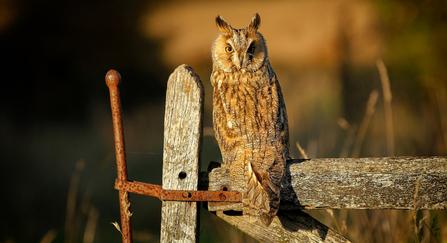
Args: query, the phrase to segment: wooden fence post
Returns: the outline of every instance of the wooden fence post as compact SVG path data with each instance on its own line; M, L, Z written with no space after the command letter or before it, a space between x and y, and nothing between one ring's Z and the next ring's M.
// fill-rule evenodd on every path
M204 96L204 91L203 86L198 75L196 75L191 67L184 65L180 65L169 77L167 88L164 128L163 182L163 189L168 190L198 190L198 176L200 168L200 155L202 143L202 123ZM162 205L161 242L196 242L196 233L198 229L198 202L163 201Z

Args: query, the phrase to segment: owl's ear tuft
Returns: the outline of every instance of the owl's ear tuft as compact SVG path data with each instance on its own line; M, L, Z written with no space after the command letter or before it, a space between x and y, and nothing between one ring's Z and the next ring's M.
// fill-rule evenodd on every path
M247 30L252 32L256 32L260 26L261 21L260 16L257 12L253 17L251 21L251 22L247 28Z
M228 24L219 14L216 18L216 24L220 31L223 32L227 32L227 33L231 32L232 28L230 24Z

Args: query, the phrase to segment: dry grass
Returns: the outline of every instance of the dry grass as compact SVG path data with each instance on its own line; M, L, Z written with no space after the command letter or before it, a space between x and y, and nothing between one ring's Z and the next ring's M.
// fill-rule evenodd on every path
M52 241L56 238L57 234L57 231L54 229L52 229L48 231L45 235L40 242L41 243L49 243L54 242Z
M88 219L86 225L86 229L85 229L83 242L86 243L93 243L97 225L99 216L99 212L96 208L92 207L91 207L89 212L88 215Z
M443 82L439 82L439 87L435 88L436 99L438 106L441 125L443 137L444 139L445 153L447 153L447 90L445 85Z
M118 222L111 222L111 224L120 232L121 236L122 234L121 228Z
M299 150L301 154L304 159L308 159L309 158L304 150L300 145L298 141L296 144L296 145Z
M68 193L67 204L66 218L65 227L65 238L64 242L67 243L76 242L72 240L76 238L75 230L76 226L75 218L76 214L76 204L80 175L86 164L81 160L76 163L76 170L72 176Z
M377 90L373 90L370 95L368 102L367 102L365 115L360 126L354 145L352 153L352 157L356 158L359 157L361 148L368 128L372 117L375 112L375 107L378 97L379 93Z
M385 113L385 119L387 143L388 152L388 156L394 156L395 152L394 145L394 135L393 122L392 105L391 107L392 96L389 79L386 67L383 61L380 58L376 63L380 74L383 94Z
M423 170L416 183L414 198L414 207L412 211L394 210L328 210L308 211L308 213L330 227L336 229L338 232L354 242L415 242L419 243L424 242L444 242L447 228L447 226L439 227L439 218L440 216L445 220L446 215L445 210L438 218L438 214L426 210L421 212L417 209L421 202L417 195L424 171ZM338 122L339 126L347 132L345 142L341 154L347 156L351 145L353 145L352 157L358 157L364 139L372 116L373 116L377 99L379 95L377 91L373 90L367 103L365 114L360 128L357 132L355 143L352 142L355 135L355 131L345 119L341 118ZM389 157L394 155L394 137L391 106L391 92L388 77L383 62L379 61L377 63L381 75L384 98L385 114L388 153ZM445 97L445 89L440 91L436 91L439 108L447 104ZM305 152L297 142L300 152L305 156ZM443 118L444 112L440 109L440 117Z
M67 243L78 242L79 237L83 234L83 242L88 243L94 242L95 234L100 212L90 202L92 192L88 188L84 193L84 195L78 207L76 207L77 201L78 189L80 180L80 176L85 166L85 162L81 160L76 163L76 169L72 176L69 191L68 190L66 220L64 236L64 242ZM83 233L81 229L85 223L85 229ZM45 242L51 242L54 238L50 240Z
M339 118L338 123L340 127L346 131L346 137L344 140L343 146L340 153L340 158L347 158L349 155L350 150L355 140L355 137L356 127L351 126L344 118Z

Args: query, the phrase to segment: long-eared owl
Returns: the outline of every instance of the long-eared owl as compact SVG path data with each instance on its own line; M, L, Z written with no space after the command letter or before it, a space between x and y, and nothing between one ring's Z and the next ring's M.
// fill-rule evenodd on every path
M286 160L289 155L289 139L286 109L280 86L275 73L270 65L265 38L257 31L260 26L260 16L256 13L247 28L241 29L235 29L220 16L216 17L216 24L220 31L212 45L212 51L213 69L211 77L211 83L213 87L213 123L215 135L222 154L223 166L229 169L231 183L243 191L243 214L245 219L251 222L258 220L266 226L270 225L278 210Z

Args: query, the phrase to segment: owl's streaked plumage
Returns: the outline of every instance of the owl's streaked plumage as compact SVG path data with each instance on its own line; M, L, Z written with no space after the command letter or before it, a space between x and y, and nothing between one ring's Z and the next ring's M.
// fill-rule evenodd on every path
M213 69L211 77L211 81L213 88L213 122L215 135L221 151L223 160L223 167L229 168L232 186L231 191L238 187L243 193L243 215L251 222L259 220L266 226L270 225L279 207L282 180L285 173L285 162L289 155L289 141L287 115L285 105L280 86L275 73L270 65L265 40L257 30L260 25L260 16L255 14L250 24L244 29L233 29L220 15L216 19L216 24L220 31L212 45L212 51Z

